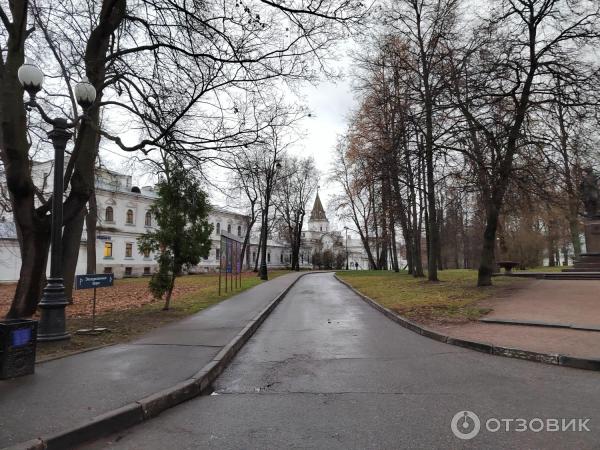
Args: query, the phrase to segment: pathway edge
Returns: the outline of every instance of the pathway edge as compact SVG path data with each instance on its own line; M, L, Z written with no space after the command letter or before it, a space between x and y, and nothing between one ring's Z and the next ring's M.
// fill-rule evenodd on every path
M343 279L334 274L335 279L352 291L370 306L382 313L391 320L404 327L416 333L434 340L448 344L470 349L476 351L493 355L519 359L586 370L600 371L600 359L591 359L553 353L543 353L527 350L502 346L498 346L493 344L452 337L418 324L404 317L381 305L374 300L360 292Z

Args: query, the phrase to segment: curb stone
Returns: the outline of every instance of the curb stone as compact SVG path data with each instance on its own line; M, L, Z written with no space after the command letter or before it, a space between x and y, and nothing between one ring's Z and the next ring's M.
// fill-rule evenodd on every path
M542 353L521 349L498 346L491 344L452 337L430 329L415 323L386 308L354 288L347 282L343 280L334 274L336 279L352 291L373 308L381 312L388 318L402 326L414 332L437 341L461 347L488 354L531 361L580 369L596 371L600 371L600 359L590 359L552 353Z
M49 436L41 437L45 449L66 449L73 448L82 443L98 437L116 432L139 423L143 420L143 413L141 404L134 402L103 414L92 419L86 423L74 426L70 429L61 431Z
M3 450L44 450L45 448L44 444L41 439L34 439L29 441L21 443L16 444L6 448Z
M493 354L496 355L540 362L542 363L558 365L559 363L559 354L549 354L512 348L508 347L498 346L493 346Z
M297 282L304 276L322 272L312 271L301 274L286 288L281 292L261 311L226 345L215 356L212 361L207 364L189 379L185 380L142 399L105 413L69 429L3 448L3 450L62 450L66 448L73 448L86 442L106 436L133 426L157 416L163 411L202 394L226 368L238 352Z
M563 365L582 369L587 370L591 370L600 371L600 359L589 359L576 357L565 355L561 355L558 357L559 361L559 365Z

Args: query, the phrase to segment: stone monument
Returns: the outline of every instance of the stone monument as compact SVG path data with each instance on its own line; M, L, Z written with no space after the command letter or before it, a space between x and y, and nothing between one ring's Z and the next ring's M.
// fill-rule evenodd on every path
M575 262L573 268L562 270L565 272L600 272L600 193L599 180L592 168L585 168L583 178L580 186L580 190L585 210L583 216L586 252L580 254L580 256Z

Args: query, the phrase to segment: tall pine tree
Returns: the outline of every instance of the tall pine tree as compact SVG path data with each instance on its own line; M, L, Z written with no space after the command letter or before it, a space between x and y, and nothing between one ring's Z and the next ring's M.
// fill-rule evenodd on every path
M182 271L199 263L201 258L208 255L210 248L210 235L213 227L208 223L207 218L210 207L207 200L207 195L190 172L180 165L175 164L167 171L165 179L158 183L158 199L151 208L151 212L156 221L158 228L143 235L138 242L138 247L141 252L151 251L155 253L159 268L150 281L150 289L155 297L165 299L164 311L169 309L176 277L181 275Z

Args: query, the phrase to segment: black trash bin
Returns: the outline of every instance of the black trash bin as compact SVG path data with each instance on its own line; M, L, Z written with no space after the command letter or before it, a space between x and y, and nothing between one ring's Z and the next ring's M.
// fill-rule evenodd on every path
M0 379L4 379L17 377L34 373L35 365L37 330L37 321L25 319L9 319L5 320L0 320Z

